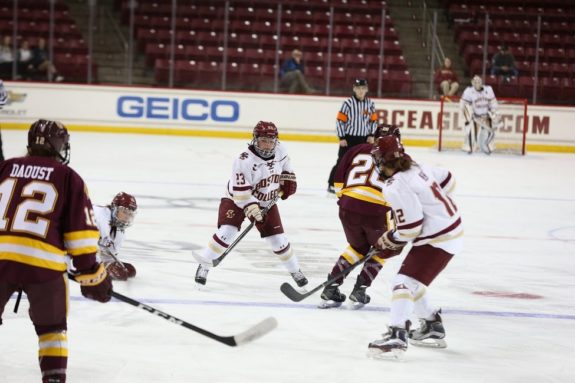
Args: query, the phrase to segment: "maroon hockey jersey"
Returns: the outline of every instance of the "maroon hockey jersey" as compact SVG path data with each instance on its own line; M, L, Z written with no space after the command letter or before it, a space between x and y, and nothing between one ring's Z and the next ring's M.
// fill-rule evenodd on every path
M90 269L96 261L97 244L99 233L94 222L92 207L84 181L73 169L51 158L34 156L9 159L0 164L0 278L13 283L28 283L43 282L62 275L67 269L67 255L72 258L73 266L78 270Z
M339 199L338 204L344 209L367 215L384 215L391 210L388 203L382 194L382 189L385 182L379 178L379 174L373 162L371 151L374 145L365 143L355 146L349 149L341 159L335 173L334 182L335 191Z

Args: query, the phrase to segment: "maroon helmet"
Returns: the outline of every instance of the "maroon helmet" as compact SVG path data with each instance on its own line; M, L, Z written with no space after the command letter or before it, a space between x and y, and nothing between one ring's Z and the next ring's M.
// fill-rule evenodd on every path
M375 163L377 167L381 169L386 163L392 160L405 157L405 154L403 146L399 140L395 135L389 135L378 138L374 144L371 154Z
M69 135L67 130L61 122L41 119L33 123L30 128L28 134L28 150L31 155L35 155L49 157L54 157L64 164L68 164L70 159L70 154Z
M121 192L116 195L112 201L111 205L112 213L112 225L117 227L121 229L131 226L135 217L137 209L137 203L135 197L125 192Z
M401 139L401 134L400 129L396 125L386 124L379 124L374 132L374 136L377 140L377 138L385 136L392 135L396 136L400 141Z
M253 133L253 139L251 143L258 154L263 157L268 158L274 155L278 139L278 130L273 122L259 121L254 128ZM271 148L261 148L259 140L272 144Z

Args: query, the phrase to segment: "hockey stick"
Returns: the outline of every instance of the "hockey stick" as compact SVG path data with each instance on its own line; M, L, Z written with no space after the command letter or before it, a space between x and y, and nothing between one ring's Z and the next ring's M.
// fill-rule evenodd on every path
M117 256L112 253L106 250L105 255L108 255L114 259L114 261L118 263L124 270L124 271L129 272L129 271L125 265L124 264L124 263L119 260Z
M269 317L255 325L240 333L232 336L221 336L208 331L150 306L116 292L112 292L112 297L160 317L170 322L181 326L191 330L214 340L232 347L239 346L249 343L257 339L270 332L277 327L277 320L273 317Z
M220 264L223 260L233 249L248 233L255 225L256 221L254 219L246 228L229 246L220 256L212 261L212 266L215 267ZM283 193L280 191L276 197L272 200L271 204L262 210L262 215L265 216L270 209L275 205Z
M261 337L270 332L277 327L277 320L273 317L269 317L240 333L232 336L221 336L208 331L162 311L114 291L111 294L114 298L162 318L170 322L181 326L205 336L214 340L232 347L239 346L249 343ZM69 278L75 281L75 275L68 273Z
M343 276L345 276L348 274L359 265L364 263L370 259L380 251L374 248L373 247L364 258L350 266L321 284L313 289L303 294L299 292L287 282L283 283L280 288L283 294L293 301L298 302L312 295L316 292L322 289L331 284Z
M482 120L474 116L473 119L474 122L479 126L487 130L491 133L495 131L496 128L486 125Z

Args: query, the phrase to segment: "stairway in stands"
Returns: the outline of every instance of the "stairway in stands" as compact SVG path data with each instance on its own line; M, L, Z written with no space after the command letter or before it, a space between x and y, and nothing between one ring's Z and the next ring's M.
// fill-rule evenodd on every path
M420 98L429 98L430 73L430 60L429 49L424 44L421 32L423 21L422 0L407 1L403 0L387 0L392 18L395 24L406 61L413 79L413 97ZM439 0L427 0L427 13L432 17L434 11L437 11L437 35L445 55L452 59L454 69L460 79L460 93L470 81L466 73L466 65L454 40L453 30L449 28L446 9L442 7ZM434 91L434 98L438 96L433 83ZM436 68L443 63L436 63Z
M100 84L128 84L128 75L126 70L127 54L126 45L128 41L129 29L120 23L119 15L114 7L114 0L98 0L94 21L94 60L98 65L97 79ZM86 41L88 41L89 31L89 10L85 1L67 0L66 2L70 10L70 14L75 20ZM145 85L154 85L153 72L147 70L143 55L139 55L134 47L134 57L132 77L132 84Z

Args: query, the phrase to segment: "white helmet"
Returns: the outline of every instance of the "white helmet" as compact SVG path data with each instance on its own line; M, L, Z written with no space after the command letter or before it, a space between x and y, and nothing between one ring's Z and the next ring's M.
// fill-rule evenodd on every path
M483 82L480 76L476 75L472 78L471 82L472 86L478 91L482 89L483 85Z

